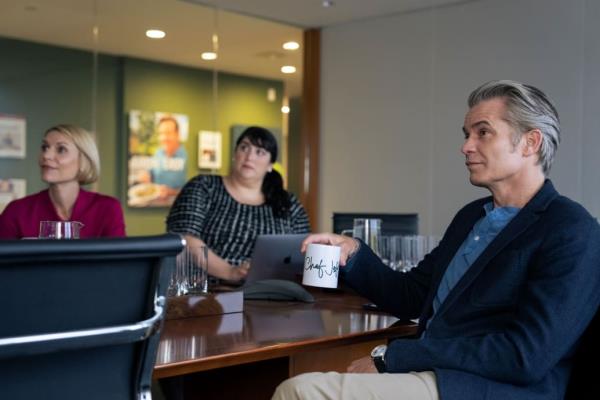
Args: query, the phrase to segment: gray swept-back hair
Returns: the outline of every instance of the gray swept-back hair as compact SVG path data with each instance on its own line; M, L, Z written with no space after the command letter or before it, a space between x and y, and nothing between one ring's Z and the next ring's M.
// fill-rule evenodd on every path
M524 133L537 128L542 132L542 143L538 155L544 174L548 175L560 141L560 121L556 109L548 97L540 90L532 86L509 80L498 80L485 83L476 89L469 95L468 104L470 109L482 101L497 98L504 98L507 109L506 119L515 131L513 135L513 144L517 144Z

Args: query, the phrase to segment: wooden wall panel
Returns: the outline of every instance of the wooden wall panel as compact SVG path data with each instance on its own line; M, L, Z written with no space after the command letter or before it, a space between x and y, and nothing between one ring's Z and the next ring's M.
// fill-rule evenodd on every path
M318 220L318 204L319 166L320 118L320 29L311 29L304 32L304 66L301 126L301 153L302 167L300 171L301 192L300 199L307 211L313 231L319 231Z

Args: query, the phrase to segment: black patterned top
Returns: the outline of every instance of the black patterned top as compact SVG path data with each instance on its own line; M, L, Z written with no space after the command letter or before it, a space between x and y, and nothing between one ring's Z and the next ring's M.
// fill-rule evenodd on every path
M271 207L267 205L251 205L239 203L227 192L221 176L198 175L187 183L183 188L174 203L167 218L167 231L182 234L190 234L203 240L212 251L230 263L236 265L250 257L258 234L277 234L308 233L310 229L308 218L304 209L295 196L290 193L291 207L288 217L275 217Z

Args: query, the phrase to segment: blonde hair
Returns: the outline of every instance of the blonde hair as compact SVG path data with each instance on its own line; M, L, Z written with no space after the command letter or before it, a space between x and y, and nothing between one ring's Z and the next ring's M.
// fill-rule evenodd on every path
M99 178L100 170L100 162L99 153L93 135L84 129L73 125L65 124L59 124L46 130L43 137L46 137L50 132L55 131L60 133L72 140L80 153L79 162L79 169L77 177L78 182L83 185L93 183Z

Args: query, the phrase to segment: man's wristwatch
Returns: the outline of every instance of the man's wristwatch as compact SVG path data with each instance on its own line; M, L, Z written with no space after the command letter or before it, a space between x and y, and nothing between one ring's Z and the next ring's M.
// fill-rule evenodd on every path
M385 361L385 356L387 348L387 345L378 345L373 349L371 353L371 357L376 368L379 373L387 372Z

